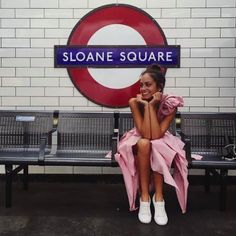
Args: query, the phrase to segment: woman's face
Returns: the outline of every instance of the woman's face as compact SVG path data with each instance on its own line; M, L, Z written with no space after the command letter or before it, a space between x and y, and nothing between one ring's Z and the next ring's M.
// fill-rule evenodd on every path
M151 76L147 73L145 73L140 79L140 92L142 96L143 99L146 100L150 100L152 98L153 94L159 91L159 88L158 88L156 83Z

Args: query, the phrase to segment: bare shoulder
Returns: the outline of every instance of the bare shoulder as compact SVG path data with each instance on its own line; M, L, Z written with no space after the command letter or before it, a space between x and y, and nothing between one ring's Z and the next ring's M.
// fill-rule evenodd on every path
M130 98L129 101L129 106L132 106L137 105L137 98L133 97L134 98Z

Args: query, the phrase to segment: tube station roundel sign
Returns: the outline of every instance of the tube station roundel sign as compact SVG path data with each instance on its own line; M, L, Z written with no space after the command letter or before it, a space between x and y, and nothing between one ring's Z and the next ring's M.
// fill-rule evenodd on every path
M93 10L83 17L74 27L68 39L67 45L54 45L54 51L55 67L62 68L66 68L71 79L76 88L86 97L93 102L100 105L108 107L126 107L130 98L135 97L139 90L139 77L141 73L147 65L156 63L163 67L164 73L167 67L180 67L179 57L180 46L176 45L167 45L167 41L162 30L156 21L149 15L141 9L125 4L113 4L100 7Z

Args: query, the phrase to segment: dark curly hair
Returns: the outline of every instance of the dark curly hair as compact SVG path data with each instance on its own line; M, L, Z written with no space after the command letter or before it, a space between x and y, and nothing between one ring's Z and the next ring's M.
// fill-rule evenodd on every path
M163 92L165 86L165 82L166 82L165 76L162 71L160 66L156 64L151 64L153 65L148 65L145 70L141 73L141 77L142 76L147 73L152 77L155 82L157 86L158 87L159 87L161 91L159 92Z

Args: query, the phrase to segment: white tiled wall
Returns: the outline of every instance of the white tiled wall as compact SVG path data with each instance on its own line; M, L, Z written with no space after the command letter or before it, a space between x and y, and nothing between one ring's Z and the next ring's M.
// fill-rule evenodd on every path
M91 0L0 0L0 109L41 109L50 110L54 109L73 110L109 110L109 108L103 108L89 101L75 89L68 76L66 69L54 69L53 46L57 44L65 44L72 29L81 18L90 11L102 5L116 3L129 4L141 8L153 17L163 29L169 44L181 44L181 69L168 69L166 92L184 96L185 104L184 111L214 111L219 112L236 111L236 48L236 0L200 0L196 1L182 0L133 0L117 1L103 0L99 1ZM64 173L73 172L77 173L86 171L91 172L106 173L103 168L96 168L90 171L84 168L67 168ZM45 171L60 172L65 169L52 170L48 167ZM38 172L42 172L41 166ZM38 171L31 169L32 172Z

